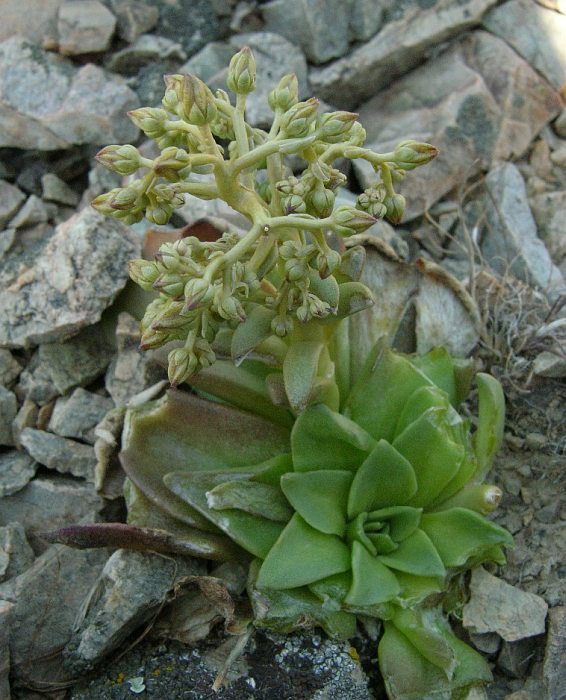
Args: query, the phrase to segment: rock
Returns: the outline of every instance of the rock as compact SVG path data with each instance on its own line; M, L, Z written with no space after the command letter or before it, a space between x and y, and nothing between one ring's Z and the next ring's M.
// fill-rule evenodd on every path
M563 39L566 35L566 16L540 6L530 0L510 0L497 6L484 17L483 24L491 33L502 38L511 46L535 69L542 75L559 91L566 83L566 43ZM545 37L544 42L540 40L541 36Z
M159 18L159 11L157 7L142 3L136 0L110 0L110 6L112 11L116 17L117 21L117 32L120 37L129 43L133 42L142 34L151 30L156 24Z
M554 128L557 135L566 140L566 108L564 108L554 123Z
M541 597L521 590L488 573L485 569L478 567L472 571L470 587L470 599L463 609L463 626L471 632L483 634L494 632L508 642L514 642L545 633L545 622L548 606Z
M529 637L512 642L503 641L497 660L497 665L505 674L514 678L525 678L529 672L538 648L542 641L543 637Z
M20 376L20 386L27 399L43 404L57 396L64 395L76 387L88 385L104 373L110 362L113 355L113 349L104 338L100 325L97 324L86 328L73 338L63 343L46 343L40 346L29 365Z
M192 56L187 62L180 67L178 72L182 74L192 74L197 76L207 84L215 75L225 70L228 65L235 50L231 45L225 42L210 42L199 51Z
M312 69L309 74L310 84L315 95L338 107L349 109L378 93L380 89L392 85L394 80L423 62L429 50L457 34L478 24L486 11L495 4L497 0L465 0L456 4L450 0L440 0L431 7L427 5L423 10L417 3L400 19L388 23L369 41L342 58L324 67Z
M273 0L262 6L261 10L265 23L265 31L281 35L294 44L300 46L309 61L315 64L320 64L344 55L349 48L349 3L340 0Z
M116 332L118 351L111 363L105 378L105 385L116 406L125 406L131 397L139 393L165 377L165 371L152 360L151 356L139 349L140 333L139 322L127 313L123 312L119 316Z
M565 282L558 268L553 264L549 254L542 241L538 238L536 225L528 204L525 185L519 170L511 163L498 164L487 176L485 182L487 193L485 200L485 233L481 246L482 253L495 270L503 274L509 269L517 278L529 284L533 284L546 291L553 298L564 290Z
M493 160L519 157L525 153L534 137L561 109L561 98L532 68L501 40L484 32L479 31L468 35L445 53L409 74L360 108L360 120L368 132L367 144L378 151L387 152L400 141L409 137L434 144L440 149L440 155L431 163L407 176L407 219L411 219L430 208L435 202L454 188L462 185L475 172L482 168L489 168ZM353 166L365 189L375 178L373 168L363 161L356 160ZM493 71L493 65L499 65L498 71Z
M96 602L89 611L86 618L67 645L64 652L66 668L73 673L82 673L93 668L111 653L133 632L149 620L173 589L176 581L185 576L205 573L205 565L202 561L178 557L164 557L154 554L123 550L118 550L108 560L101 574L101 588Z
M125 75L135 75L142 66L159 61L181 62L186 60L187 55L180 44L169 39L151 34L142 34L131 45L113 54L105 65L110 70Z
M566 360L558 354L547 351L543 351L537 355L533 363L533 371L536 375L544 377L559 378L566 377Z
M122 498L124 494L124 483L125 475L118 458L126 408L122 407L116 407L105 416L95 429L96 440L94 447L97 463L95 469L95 486L96 492L105 498L111 500Z
M529 203L536 222L538 232L555 263L559 265L566 257L566 240L563 223L566 216L566 190L542 193L529 198Z
M21 37L13 37L0 43L0 116L2 123L0 134L0 147L48 150L68 149L74 144L92 144L127 143L136 140L139 131L126 116L127 111L139 107L138 98L119 76L114 76L91 64L77 68L65 58L43 51L36 45Z
M7 253L10 249L14 243L16 238L16 228L9 228L3 231L0 231L0 260L4 257L5 253Z
M210 0L143 0L143 4L158 8L159 14L159 20L155 31L158 35L179 43L189 57L209 42L218 38L218 22Z
M40 44L45 48L54 48L57 44L57 37L56 26L58 9L64 0L2 0L2 21L0 27L0 41L19 35L35 43Z
M62 180L53 173L47 173L41 177L43 200L49 201L74 207L79 203L79 195L74 191Z
M14 445L14 440L12 430L12 424L16 416L18 409L16 395L4 387L0 385L0 445L9 446Z
M62 668L60 650L69 639L86 596L97 581L104 562L109 554L103 550L76 550L56 544L35 560L34 564L18 577L0 585L0 597L13 603L11 623L9 630L9 642L12 667L12 678L16 681L22 681L35 687L47 687L69 680L70 676Z
M39 409L38 405L33 401L25 398L13 422L12 427L13 435L16 447L20 449L21 445L19 440L21 433L26 427L30 427L34 428L38 426Z
M4 348L0 348L0 385L6 387L10 387L16 380L23 368L10 351Z
M94 430L96 426L114 406L113 399L87 391L81 388L76 388L70 396L62 397L57 400L49 424L49 430L59 436L78 439L93 445L96 439Z
M7 452L0 453L0 498L14 494L22 489L33 479L38 465L29 455L15 450L11 450Z
M548 636L543 666L543 681L545 693L545 700L564 700L566 696L566 607L561 606L550 609L549 616Z
M0 228L11 219L16 213L25 199L25 196L20 189L3 180L0 180Z
M64 55L77 55L102 52L108 48L116 26L116 18L99 0L65 0L59 9L58 22L59 52Z
M30 428L25 428L20 435L20 442L27 452L40 464L64 474L70 474L76 477L84 478L94 484L94 471L96 464L96 459L93 447L41 430Z
M20 523L11 523L6 526L0 527L0 581L4 581L19 575L25 571L33 562L35 558L34 552L27 541L24 529Z
M27 227L39 223L44 223L48 221L49 217L49 213L46 205L40 198L32 194L28 198L17 214L10 222L10 226L16 229Z
M110 171L100 164L96 163L89 171L88 176L88 187L83 192L79 208L81 209L90 206L90 203L99 195L109 191L114 188L121 186L122 181L122 177L116 173Z
M542 6L556 11L566 15L566 0L536 0L537 3Z
M560 168L566 168L566 145L561 147L555 151L551 155L551 161L555 164Z
M4 600L0 600L0 697L5 698L9 700L11 696L9 679L10 663L9 638L10 618L13 604Z
M141 244L136 234L119 221L108 219L89 208L81 211L59 226L36 259L24 252L9 254L10 263L0 269L0 283L4 291L0 298L0 346L21 347L58 340L64 340L74 335L83 327L97 322L105 308L110 305L128 279L127 261L139 256Z
M372 0L349 0L349 10L350 16L349 20L350 38L355 41L366 41L374 35L382 25L384 12L387 8L387 3L382 2L376 3Z

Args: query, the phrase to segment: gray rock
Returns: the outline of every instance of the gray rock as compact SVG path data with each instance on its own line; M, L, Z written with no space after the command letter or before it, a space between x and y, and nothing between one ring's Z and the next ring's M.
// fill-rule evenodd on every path
M0 130L0 147L9 147L45 150L68 149L74 144L104 144L129 142L137 138L138 130L126 116L126 112L139 106L137 95L126 86L121 77L111 75L94 65L88 64L78 69L68 60L43 50L21 37L13 37L0 43L0 115L2 126Z
M126 408L122 407L117 407L105 415L104 419L95 428L96 439L94 449L97 460L95 471L95 486L97 493L107 499L112 500L123 497L125 475L118 458Z
M556 134L562 138L566 139L566 108L564 108L554 123L554 127Z
M514 158L525 154L535 134L561 110L561 97L532 68L501 40L479 30L469 35L439 57L418 68L360 108L360 119L368 133L367 143L378 151L387 152L401 140L411 138L431 143L439 148L440 154L433 162L409 174L407 178L407 220L417 216L454 188L461 185L480 168L488 168L494 159ZM354 161L354 168L364 187L376 178L372 169L363 161ZM493 71L493 65L499 65L498 71Z
M113 354L113 349L106 340L99 324L86 328L73 338L63 343L46 343L40 346L29 365L20 375L20 386L27 399L43 404L58 396L64 395L76 387L88 385L104 373L110 362Z
M209 42L218 39L218 22L210 0L143 0L143 4L156 7L159 12L159 20L154 33L180 43L189 57Z
M7 580L21 574L33 563L35 556L27 540L23 526L19 523L11 523L6 526L0 527L0 581Z
M131 45L113 54L105 65L110 70L125 75L135 75L140 68L148 64L163 61L182 62L186 60L187 55L180 44L164 37L152 34L142 34Z
M58 10L64 0L2 0L2 21L0 25L0 41L18 35L22 36L35 43L40 44L47 48L54 48L57 44L56 22Z
M103 550L76 550L55 544L35 560L34 564L19 576L0 585L0 597L13 603L9 636L9 643L12 666L12 677L16 682L24 680L35 687L49 687L54 683L63 682L71 678L62 667L60 650L68 640L89 590L95 585L108 554Z
M13 604L4 600L0 600L0 697L5 698L9 700L11 696L9 679L10 663L9 636L10 620Z
M192 74L197 76L206 83L213 78L218 73L224 71L228 65L235 50L231 45L225 42L210 42L199 51L192 56L188 61L179 68L179 73L184 74Z
M137 0L110 0L110 6L117 20L117 33L121 38L130 43L134 41L142 34L151 30L156 24L159 18L159 11L157 7L142 3Z
M502 38L509 44L534 68L540 73L559 91L566 82L566 43L563 39L566 35L566 16L540 6L530 0L510 0L495 8L485 16L483 24L490 32Z
M25 453L15 450L11 450L0 454L0 498L16 493L25 487L31 480L34 476L38 465L30 456Z
M391 2L388 0L360 0L349 0L349 19L350 39L356 41L366 41L372 37L380 28L383 22L384 11L390 6Z
M451 0L440 0L431 7L421 9L417 4L399 20L390 22L369 41L353 51L348 55L321 68L314 68L309 73L309 79L314 94L341 108L349 109L376 94L382 88L392 84L394 80L422 62L428 51L455 35L479 23L483 14L495 4L497 0L466 0L456 3Z
M12 430L12 424L16 416L18 410L17 399L14 393L0 385L0 445L10 446L14 445L14 440Z
M543 681L546 694L545 700L564 700L566 696L566 607L561 606L550 609L549 616L548 635L543 667Z
M16 213L25 199L24 193L18 188L1 179L0 181L0 228L11 219Z
M47 173L41 177L42 189L42 195L44 200L50 202L54 202L74 207L79 203L79 195L73 190L62 180L53 173Z
M35 402L25 398L13 422L12 427L13 435L16 447L20 449L21 445L19 440L22 430L29 426L33 428L37 427L39 415L39 407Z
M122 550L118 550L108 560L102 572L98 600L66 647L65 654L66 667L73 673L79 673L92 669L113 651L134 631L146 622L163 602L178 580L185 576L205 573L205 564L201 561L178 557L174 559L153 554Z
M0 231L0 260L4 257L5 253L7 253L10 249L14 243L16 238L16 228L9 228L2 231Z
M558 354L547 351L540 352L533 362L533 371L537 376L559 378L566 377L566 360Z
M94 515L103 507L103 501L95 492L92 485L78 482L68 477L49 478L38 477L16 493L3 498L0 513L0 526L16 521L23 525L31 545L36 552L44 551L46 547L40 536L42 532L85 520L93 521Z
M83 191L79 208L84 208L90 206L90 203L98 196L114 188L121 186L122 181L122 177L116 173L110 171L100 164L96 163L90 170L88 174L88 185L87 189Z
M548 605L541 597L521 590L488 573L484 568L478 567L472 571L470 586L470 599L463 609L463 626L474 634L496 633L507 642L513 642L544 633Z
M94 471L96 464L96 459L93 447L41 430L30 428L25 428L20 435L20 442L26 450L38 463L62 473L82 478L94 483Z
M116 220L108 219L88 207L59 226L36 259L26 251L13 253L10 263L0 270L0 280L3 290L0 300L0 346L17 347L66 339L74 335L83 327L98 322L104 309L111 304L128 279L127 262L140 254L141 241L129 228Z
M96 0L65 0L59 9L58 22L59 52L64 55L78 55L105 51L108 47L116 26L116 19L104 4Z
M294 44L300 46L309 61L316 64L320 64L344 55L347 51L349 46L349 5L342 0L273 0L261 7L266 31L282 35Z
M528 204L525 184L517 167L510 162L499 165L490 172L485 180L487 195L485 199L486 213L485 211L486 231L481 247L483 253L495 270L503 273L509 268L517 278L546 290L553 299L564 289L565 283L560 271L553 263L547 250L537 234L536 225Z
M6 387L10 387L16 380L23 368L10 351L4 348L0 348L0 385Z
M497 665L505 674L514 678L525 678L529 672L531 666L536 655L537 649L540 645L542 641L542 637L529 637L512 642L503 641L501 647L497 660Z
M57 400L49 424L49 430L62 437L75 438L94 445L96 438L94 428L114 406L113 399L87 391L81 388L76 388L70 396L62 397Z
M39 223L44 223L48 221L49 217L49 213L46 205L40 198L32 194L28 198L17 214L10 222L10 226L16 229L22 228Z

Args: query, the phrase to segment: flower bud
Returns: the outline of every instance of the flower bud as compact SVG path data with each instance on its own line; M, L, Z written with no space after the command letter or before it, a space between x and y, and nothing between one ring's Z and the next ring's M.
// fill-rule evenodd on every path
M232 57L229 66L227 81L228 88L237 94L248 94L256 89L256 63L252 52L248 47L244 47Z
M170 75L165 75L164 79L166 86L165 94L162 100L162 104L167 112L178 115L181 110L182 104L183 78L184 76L177 74Z
M185 309L189 311L204 305L206 305L213 299L214 293L214 288L209 282L202 278L192 278L187 281L184 288L185 304L184 310Z
M156 175L160 176L173 181L179 180L180 176L180 171L188 169L190 172L190 155L183 149L172 146L163 150L160 156L154 160L153 169Z
M394 160L397 166L404 170L410 170L429 162L438 155L438 149L430 144L409 140L398 144L394 152Z
M310 207L315 215L320 217L325 218L331 215L334 206L335 196L332 190L324 188L324 186L320 185L310 195L309 200Z
M305 213L307 210L307 206L305 200L299 195L292 194L286 197L282 200L282 204L284 209L287 214L298 213Z
M145 107L128 112L129 119L150 138L155 139L163 136L166 132L165 123L168 119L168 114L164 109Z
M318 124L318 131L320 139L328 143L336 143L347 140L352 129L353 125L359 114L343 111L338 111L325 114L320 117Z
M192 75L185 75L183 78L181 94L181 100L184 116L188 123L199 126L211 123L217 116L217 108L215 103L213 94L203 81Z
M364 144L367 134L361 123L356 121L352 126L349 136L349 141L352 146L360 147Z
M136 259L129 262L129 275L132 280L146 291L152 291L154 282L156 281L159 276L159 270L155 262L143 260L144 259Z
M314 262L314 266L319 272L321 279L327 279L341 263L342 259L338 252L331 249L323 253L319 253Z
M185 280L181 275L168 273L163 273L155 281L153 285L153 289L170 297L174 298L178 298L183 295L185 284Z
M295 104L282 116L281 123L281 128L287 137L298 138L308 135L311 126L316 118L319 101L314 98L310 98L309 100Z
M395 194L385 198L384 202L387 212L386 217L391 223L396 224L400 223L404 213L405 207L405 199L403 195L399 194Z
M173 212L173 208L170 204L162 202L156 202L156 203L149 205L146 209L145 215L147 220L157 225L163 225L167 224Z
M246 315L240 302L232 296L225 295L223 291L217 294L215 301L216 309L217 313L223 318L227 320L231 320L243 322L246 318Z
M199 338L195 341L194 348L195 354L197 355L199 364L204 368L208 367L216 361L216 356L209 343L205 338Z
M91 206L100 213L106 216L115 216L115 210L113 210L110 204L111 201L114 196L121 191L122 188L115 188L107 192L102 194L97 197L91 202Z
M354 233L359 233L364 231L376 223L376 219L368 213L360 210L348 205L343 205L334 210L332 217L337 232L343 235L350 235Z
M198 360L196 355L191 348L184 347L175 349L169 352L168 357L168 374L169 380L172 386L176 386L190 378L196 371L198 367Z
M140 194L136 189L132 187L126 188L118 188L115 192L114 196L110 199L109 204L112 209L117 210L126 211L131 209L135 206Z
M367 212L376 218L381 218L386 215L387 209L384 203L387 194L384 185L379 182L376 186L368 188L360 195L358 196L356 206L359 209Z
M298 82L296 74L288 74L281 79L277 87L270 92L268 98L268 102L270 107L274 112L278 111L285 112L287 111L298 102Z
M307 297L308 303L308 310L310 317L319 318L324 318L331 313L331 309L330 305L326 302L322 301L319 297L313 294L309 293Z
M293 321L291 317L281 315L277 315L272 319L271 324L271 329L274 333L280 337L284 337L290 333L293 329Z
M136 172L141 166L141 156L137 148L131 145L109 145L99 151L95 157L98 162L108 169L121 175L130 175Z

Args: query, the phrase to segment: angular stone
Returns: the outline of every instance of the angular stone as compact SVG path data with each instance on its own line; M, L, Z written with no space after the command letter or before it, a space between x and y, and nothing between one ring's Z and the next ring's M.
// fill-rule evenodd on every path
M96 426L114 406L113 399L87 391L81 388L76 388L71 395L59 398L56 403L49 424L49 430L59 436L78 439L93 445L96 439L94 430Z
M530 0L509 0L490 11L484 18L483 24L491 33L502 38L520 54L527 62L550 82L557 90L561 90L566 83L566 17L552 10L540 6Z
M113 651L134 631L145 623L163 602L178 580L185 576L205 573L205 563L196 559L163 557L155 554L123 550L118 550L108 560L101 574L101 593L78 630L67 645L64 653L66 668L76 674L92 669Z
M525 678L528 674L538 648L542 641L542 636L537 637L529 637L512 642L502 641L501 649L497 658L497 665L505 674L514 678Z
M538 232L548 249L555 262L559 264L566 256L566 237L564 233L564 222L566 218L566 190L542 193L529 198L529 203L537 225Z
M543 679L544 689L546 693L545 700L564 700L566 696L566 607L559 606L549 610L549 621L547 641L543 667Z
M8 228L3 231L0 231L0 261L4 256L10 249L14 243L16 239L16 228Z
M472 632L481 634L495 632L508 642L513 642L544 633L548 605L541 597L521 590L488 573L485 569L478 567L472 571L470 587L470 599L463 609L463 626Z
M25 195L19 188L14 186L3 180L0 180L0 229L6 223L14 216L25 199Z
M13 603L9 633L10 639L9 643L12 666L12 679L41 686L66 681L71 677L62 668L60 650L68 641L85 598L96 583L103 565L108 555L105 550L77 550L55 544L35 560L34 564L19 576L0 585L0 597Z
M308 74L313 94L340 108L351 109L363 101L377 94L380 89L392 84L394 80L423 62L429 48L436 46L459 33L478 24L486 11L495 4L497 0L465 0L456 4L451 0L440 0L431 7L420 8L417 3L401 19L387 23L372 39L346 56L324 67L312 69Z
M565 282L558 268L553 264L549 254L542 241L538 238L536 225L528 204L525 184L517 167L511 163L503 163L494 168L485 179L487 194L485 198L485 233L481 246L482 253L496 271L503 273L509 268L517 278L529 284L533 284L548 292L553 299L565 289Z
M8 700L11 696L9 679L10 665L9 634L11 612L13 608L13 604L4 600L0 600L0 697L5 698Z
M2 125L0 132L0 147L48 150L68 149L74 144L101 144L134 142L139 132L126 115L127 111L139 106L137 95L124 83L122 78L107 73L95 65L88 64L78 69L68 60L43 50L21 37L13 37L0 43L0 118Z
M39 407L35 402L25 398L13 422L12 427L13 435L16 447L20 450L21 446L19 440L22 430L28 427L36 428L38 424Z
M65 0L59 10L58 20L59 52L64 55L78 55L105 51L108 47L116 26L116 18L99 0Z
M209 42L218 39L218 21L210 0L144 0L144 4L156 7L159 12L159 20L154 33L180 43L189 57Z
M387 6L387 2L379 2L377 3L373 0L349 0L349 19L350 39L357 41L366 41L374 35L382 25L384 12Z
M387 152L400 141L409 137L434 144L441 154L429 164L410 173L407 178L407 208L405 219L411 219L428 209L441 197L464 182L481 168L489 168L493 160L519 157L525 153L534 137L561 110L561 97L532 68L501 40L484 32L479 31L468 35L445 53L409 74L360 108L360 119L368 133L367 144L378 151ZM365 188L376 178L372 169L365 161L355 160L354 167Z
M30 428L25 428L20 435L20 442L27 452L40 464L64 474L70 474L76 477L84 478L90 482L94 482L94 472L97 460L95 456L93 447L41 430Z
M129 260L138 256L141 248L139 237L130 229L118 221L106 218L88 207L58 226L54 234L45 245L37 259L25 250L8 254L8 261L0 271L0 280L3 290L0 300L0 346L21 347L58 340L64 340L74 335L83 327L97 322L105 308L110 305L128 279L127 264Z
M110 70L125 75L135 75L142 66L161 61L174 61L181 62L186 60L187 55L180 44L164 37L152 34L142 34L131 45L113 54L105 65Z
M62 180L53 173L47 173L41 177L43 197L45 201L55 202L59 204L63 204L74 207L79 203L79 195L73 190Z
M23 368L10 351L4 348L0 348L0 385L6 387L10 387L16 380Z
M564 108L554 123L554 128L557 135L566 140L566 108Z
M16 416L18 410L17 399L14 393L0 385L0 445L9 446L14 445L14 441L12 429L12 424Z
M48 209L42 200L38 197L32 194L28 198L17 214L10 222L10 226L16 229L23 228L34 224L47 222L49 218Z
M156 24L159 18L159 11L157 7L138 2L140 0L111 0L110 6L117 20L117 33L121 38L130 43L134 41L142 34L152 29Z
M0 41L19 35L46 48L53 48L57 46L56 35L56 25L58 9L64 0L2 0L2 21L0 25Z
M557 378L566 377L566 360L558 354L546 351L539 353L533 362L533 371L536 375L544 377L550 377Z
M0 581L4 581L19 575L25 571L33 562L35 558L34 552L27 541L23 526L19 523L11 523L0 528Z
M265 24L265 31L281 35L293 43L299 45L311 63L320 64L344 55L349 48L349 10L348 3L341 0L274 0L262 6L262 13Z
M0 453L0 498L14 494L24 488L31 480L34 476L38 465L29 455L15 450L11 450L7 452Z

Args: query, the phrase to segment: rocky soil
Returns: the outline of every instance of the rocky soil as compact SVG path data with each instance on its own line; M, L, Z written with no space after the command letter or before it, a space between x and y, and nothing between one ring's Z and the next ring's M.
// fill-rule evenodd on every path
M508 399L506 445L492 476L506 493L496 519L513 533L516 545L501 571L474 571L459 631L492 662L495 682L468 700L566 699L565 601L566 519L566 10L565 0L241 0L3 0L0 28L0 596L0 698L33 699L178 698L344 700L384 697L374 659L377 629L364 628L350 644L337 644L314 632L282 637L260 633L248 640L223 633L222 620L231 619L228 600L193 585L175 588L178 579L206 573L202 562L137 552L73 549L48 543L40 533L69 523L123 520L122 479L116 458L125 406L143 391L146 398L164 389L165 371L137 350L140 301L127 281L127 260L140 256L147 225L130 228L97 215L87 204L120 181L95 163L93 156L106 143L142 142L126 111L160 103L163 73L192 72L222 88L229 57L248 44L258 56L258 89L250 99L249 120L262 127L270 119L265 94L284 73L297 72L302 98L315 94L326 106L359 111L371 144L380 152L408 137L436 144L442 153L432 164L409 175L403 189L409 205L405 220L395 231L384 223L375 231L402 259L438 261L460 281L479 306L481 323L472 340L476 361L502 379ZM171 223L175 228L218 217L239 225L224 208L198 200L186 204ZM224 565L213 572L236 600L243 589L243 571ZM352 191L363 190L371 174L356 165L350 174ZM217 693L210 688L220 672L227 682Z

